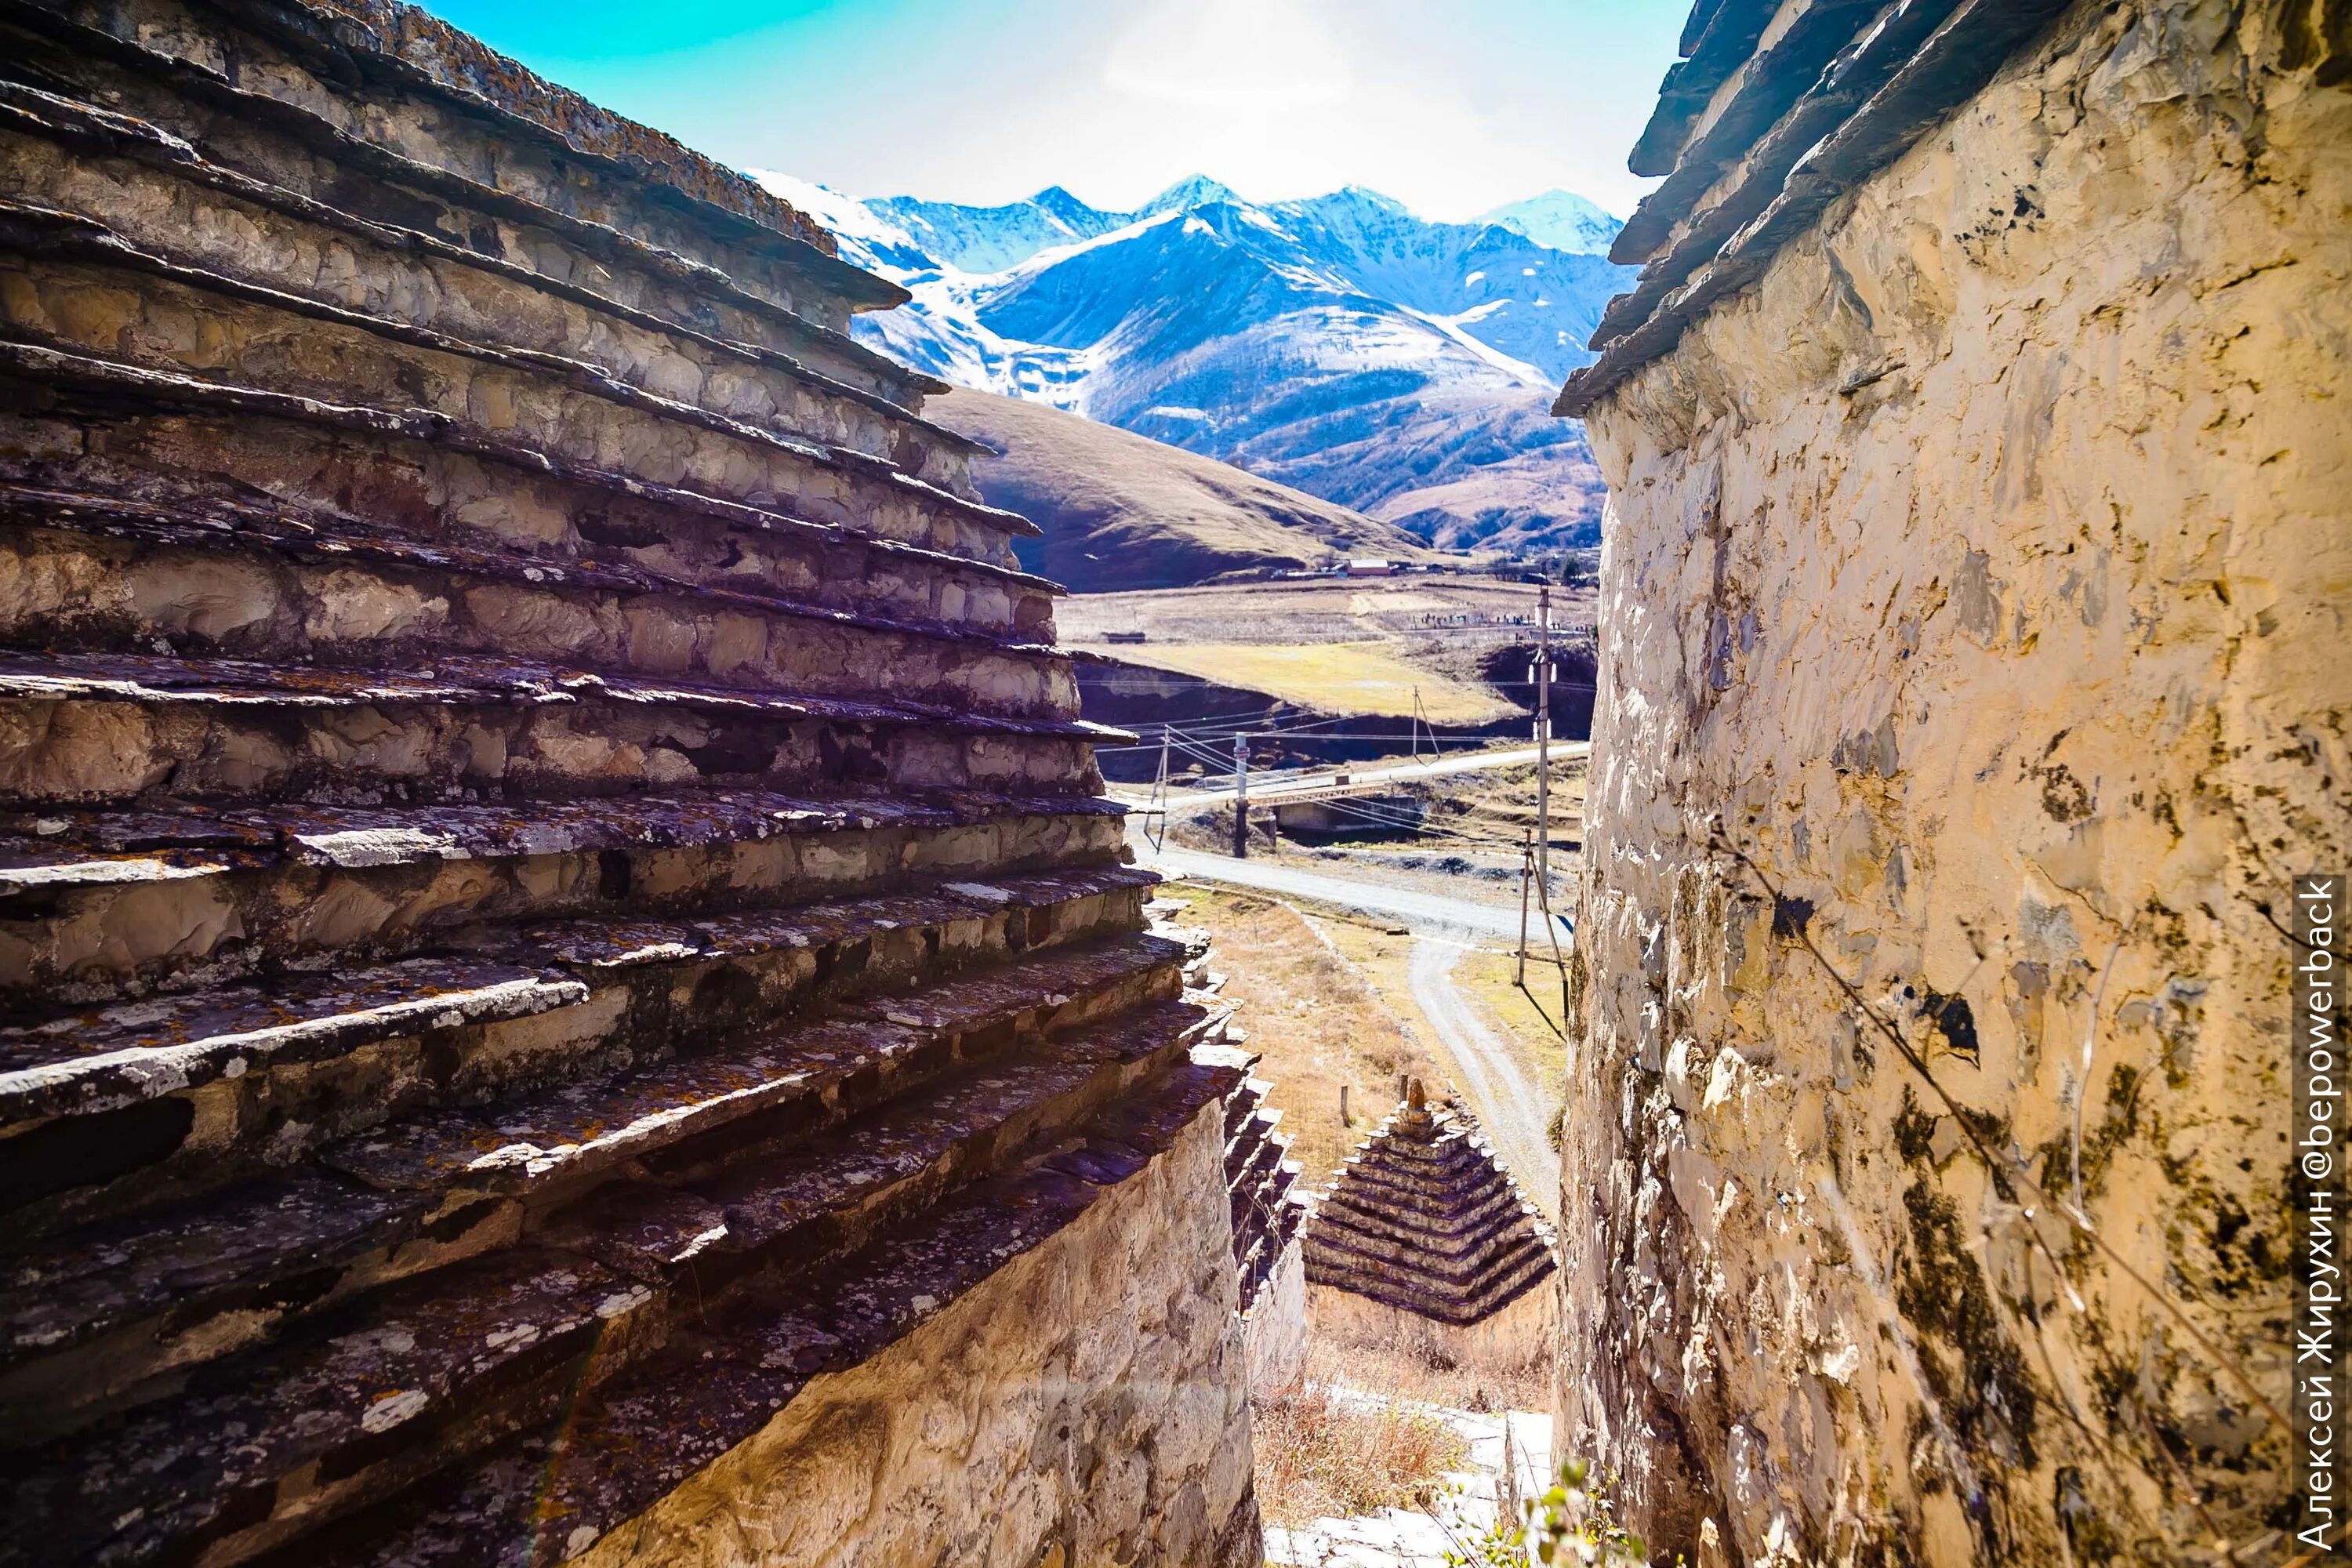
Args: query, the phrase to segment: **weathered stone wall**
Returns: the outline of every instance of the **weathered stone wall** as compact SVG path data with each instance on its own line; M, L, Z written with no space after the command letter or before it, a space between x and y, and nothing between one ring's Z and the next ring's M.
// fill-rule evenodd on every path
M2288 1387L2284 897L2291 873L2352 860L2347 341L2352 323L2352 100L2338 7L2132 0L2073 7L1964 104L1590 407L1588 426L1612 490L1600 608L1602 642L1565 1160L1560 1448L1622 1476L1633 1521L1702 1562L2109 1563L2220 1534L2240 1544L2280 1522L2286 1444L2225 1369L2118 1267L1989 1173L1938 1096L1831 977L1832 968L1898 1027L1991 1151L2063 1197L2077 1170L2096 1232L2276 1402ZM1716 824L1786 895L1778 918L1755 873L1706 846Z
M1307 1343L1308 1315L1302 1247L1296 1237L1280 1251L1253 1305L1243 1313L1243 1322L1253 1394L1271 1396L1297 1387L1304 1373Z
M1241 1326L1234 1315L1231 1232L1219 1194L1224 1152L1221 1105L1196 1114L1171 1148L1041 1247L1020 1257L887 1352L847 1372L816 1377L768 1427L578 1559L587 1568L659 1563L668 1568L891 1568L904 1563L1164 1565L1172 1568L1256 1568L1259 1560Z

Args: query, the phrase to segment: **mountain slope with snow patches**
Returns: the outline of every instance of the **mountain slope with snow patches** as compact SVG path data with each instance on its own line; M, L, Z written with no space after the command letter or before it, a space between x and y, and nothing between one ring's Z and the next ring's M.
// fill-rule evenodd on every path
M860 339L956 384L1046 404L1233 465L1402 527L1437 545L1585 543L1597 537L1601 484L1578 425L1549 418L1545 405L1568 371L1590 360L1582 346L1608 298L1629 286L1629 272L1602 259L1615 221L1582 199L1555 191L1468 224L1430 223L1378 193L1354 187L1303 201L1253 205L1217 183L1195 176L1129 213L1100 211L1055 186L1024 201L988 208L896 197L862 202L786 176L756 176L835 231L845 256L901 282L915 297L907 307L857 319Z

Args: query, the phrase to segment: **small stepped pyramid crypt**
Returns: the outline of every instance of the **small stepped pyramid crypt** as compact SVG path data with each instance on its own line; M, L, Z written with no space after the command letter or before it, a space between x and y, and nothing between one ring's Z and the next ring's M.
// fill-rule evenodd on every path
M538 79L422 13L379 0L59 3L0 6L0 1396L10 1519L0 1562L436 1565L1258 1563L1225 1122L1249 1058L1216 1044L1223 1016L1182 995L1183 948L1150 933L1066 659L1053 645L1054 586L1014 568L1024 520L973 498L968 442L922 417L931 383L853 343L848 321L905 295L838 259L828 234L742 178Z
M1555 1238L1466 1115L1453 1108L1430 1108L1421 1081L1412 1079L1404 1101L1350 1157L1315 1210L1305 1237L1305 1270L1315 1331L1338 1341L1412 1349L1436 1364L1520 1371L1547 1365L1557 1322Z

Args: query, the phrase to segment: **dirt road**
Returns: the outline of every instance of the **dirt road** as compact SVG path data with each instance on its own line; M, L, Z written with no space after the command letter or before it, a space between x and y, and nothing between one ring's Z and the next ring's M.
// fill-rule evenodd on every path
M1465 1079L1460 1087L1471 1100L1496 1150L1526 1194L1550 1220L1559 1221L1559 1163L1546 1135L1552 1105L1511 1051L1454 984L1453 973L1465 951L1457 942L1424 936L1416 942L1408 970L1412 998L1441 1038Z

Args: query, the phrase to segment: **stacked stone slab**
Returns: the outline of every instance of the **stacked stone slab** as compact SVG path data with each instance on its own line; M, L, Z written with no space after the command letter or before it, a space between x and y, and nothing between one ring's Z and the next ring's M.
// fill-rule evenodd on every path
M1228 1094L1226 1104L1226 1163L1239 1295L1254 1390L1273 1394L1295 1384L1302 1373L1306 1348L1306 1310L1302 1240L1306 1210L1297 1184L1301 1165L1286 1157L1289 1139L1278 1131L1282 1112L1265 1104L1271 1085L1251 1075ZM1257 1063L1253 1056L1237 1064L1245 1070Z
M1305 1269L1316 1328L1337 1337L1423 1348L1453 1362L1526 1368L1547 1361L1557 1316L1551 1290L1543 1288L1556 1272L1553 1236L1466 1114L1451 1108L1432 1109L1417 1079L1408 1085L1407 1098L1353 1153L1317 1205L1305 1237Z
M1181 995L1182 949L1150 934L1053 627L1053 587L1014 567L1024 521L974 499L965 441L921 417L929 383L846 337L849 317L905 295L840 261L822 229L740 177L539 79L419 12L365 0L67 0L0 8L0 1388L11 1519L0 1562L439 1564L1257 1562L1223 1114L1239 1068L1192 1055L1215 1017Z
M2296 1431L2314 1390L2285 1353L2307 1198L2289 1168L2294 873L2352 860L2347 396L2352 302L2352 12L2294 0L1701 0L1633 167L1663 177L1616 240L1640 280L1608 309L1558 408L1582 417L1611 492L1598 590L1602 657L1570 1033L1559 1447L1617 1479L1621 1517L1662 1557L1740 1562L2076 1564L2162 1541L2249 1559L2315 1527Z
M1253 1391L1274 1394L1295 1384L1303 1372L1307 1331L1301 1242L1306 1211L1297 1163L1285 1158L1289 1138L1278 1131L1283 1113L1265 1103L1272 1087L1251 1074L1262 1058L1244 1047L1245 1031L1233 1025L1234 1005L1216 1000L1224 981L1208 969L1213 940L1205 928L1177 923L1187 901L1156 897L1144 905L1151 933L1180 944L1185 955L1186 998L1220 1010L1219 1019L1205 1031L1214 1041L1195 1051L1196 1060L1229 1068L1239 1079L1225 1100L1225 1163L1238 1302Z

